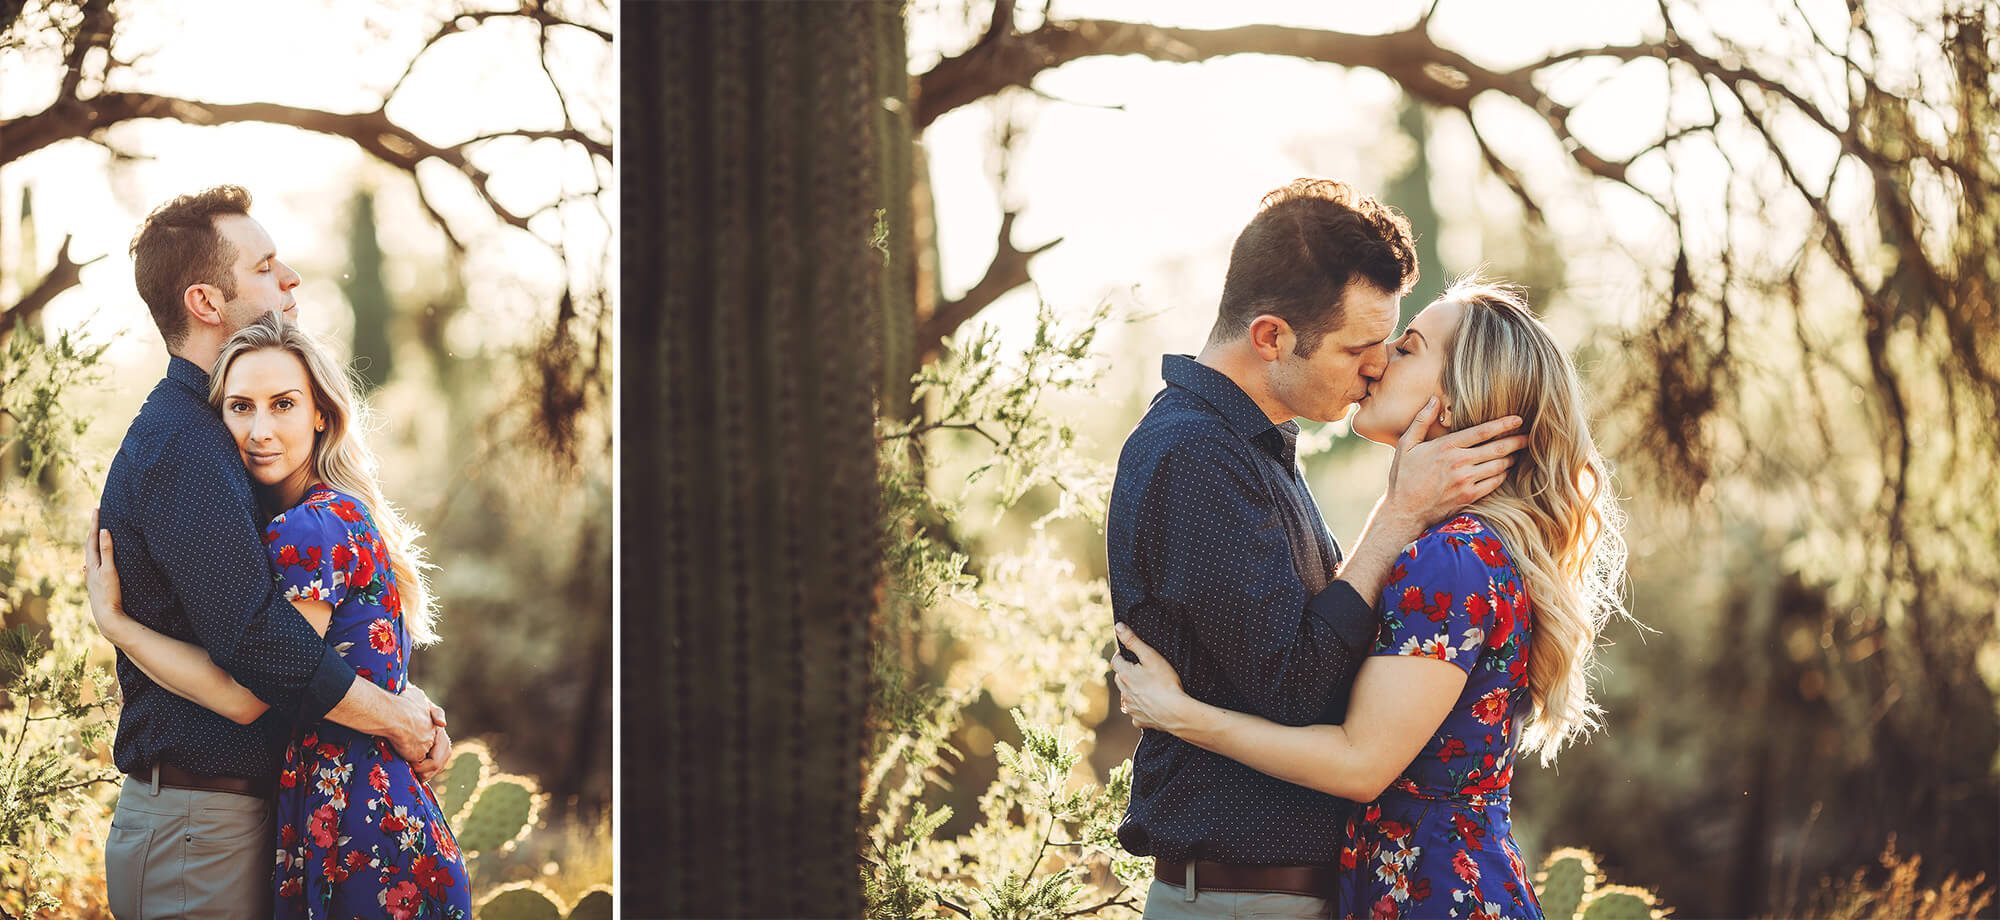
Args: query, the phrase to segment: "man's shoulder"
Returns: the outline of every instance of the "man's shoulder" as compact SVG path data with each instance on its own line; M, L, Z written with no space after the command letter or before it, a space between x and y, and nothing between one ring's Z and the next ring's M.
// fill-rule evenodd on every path
M171 379L162 379L152 390L128 428L107 473L107 491L124 483L134 483L159 472L177 469L180 464L206 465L219 462L238 462L227 430L204 402L194 398Z
M1161 393L1126 440L1120 461L1121 472L1155 468L1168 458L1192 460L1203 464L1248 458L1249 447L1228 425L1226 421L1197 397L1177 388L1170 387Z

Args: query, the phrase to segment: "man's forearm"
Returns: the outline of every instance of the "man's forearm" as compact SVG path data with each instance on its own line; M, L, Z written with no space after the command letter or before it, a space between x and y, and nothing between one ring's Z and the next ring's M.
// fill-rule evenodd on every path
M1352 553L1347 556L1338 573L1338 579L1347 583L1371 606L1376 606L1397 557L1402 549L1422 534L1425 524L1378 501Z
M334 707L326 713L325 719L364 733L388 739L399 748L419 746L428 740L431 726L427 712L420 721L412 716L413 707L396 695L392 694L365 678L356 677L348 691Z

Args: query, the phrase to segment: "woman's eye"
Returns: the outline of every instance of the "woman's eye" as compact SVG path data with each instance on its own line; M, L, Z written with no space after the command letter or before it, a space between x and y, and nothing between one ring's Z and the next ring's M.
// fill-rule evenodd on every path
M243 412L248 411L249 407L247 403L237 402L239 403L232 403L229 407L231 412Z
M281 399L276 402L276 407L282 410L292 408L293 404L292 400L288 399Z

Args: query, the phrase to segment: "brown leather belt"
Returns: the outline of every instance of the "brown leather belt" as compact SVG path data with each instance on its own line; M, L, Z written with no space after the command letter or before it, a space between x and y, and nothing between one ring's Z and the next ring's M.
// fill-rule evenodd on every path
M1266 866L1230 864L1200 860L1193 864L1193 875L1189 875L1190 864L1156 857L1154 878L1171 885L1195 891L1247 892L1292 894L1318 898L1332 898L1337 878L1332 867L1321 865L1299 866Z
M182 769L166 763L156 763L153 770L146 771L149 775L127 774L136 782L150 785L154 783L153 773L157 773L157 784L162 787L230 793L263 799L271 797L275 786L275 777L260 781L236 777L202 774Z

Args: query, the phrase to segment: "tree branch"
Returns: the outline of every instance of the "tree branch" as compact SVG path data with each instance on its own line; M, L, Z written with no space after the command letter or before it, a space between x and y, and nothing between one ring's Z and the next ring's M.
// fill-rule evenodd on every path
M205 126L247 122L278 124L348 139L376 158L414 176L418 163L435 158L463 174L495 215L516 228L528 230L528 217L511 210L495 198L489 187L490 175L471 162L469 145L509 135L532 138L557 137L581 142L595 155L609 158L609 145L589 140L578 132L523 131L486 135L450 146L437 145L392 121L384 112L340 113L273 103L211 103L143 92L110 92L84 100L62 100L46 109L10 123L9 144L0 154L0 167L59 141L87 137L123 121L158 118Z
M69 252L73 237L66 235L59 250L56 264L26 296L0 314L0 342L8 337L17 322L31 320L58 295L79 283L81 268L98 261L103 255L77 263Z
M1006 293L1031 281L1027 268L1033 257L1049 250L1062 241L1060 237L1029 250L1020 250L1012 243L1012 229L1018 213L1009 211L1003 215L997 239L995 256L980 281L961 298L940 305L936 312L919 326L915 337L920 353L930 352L944 338L952 334L965 322Z

